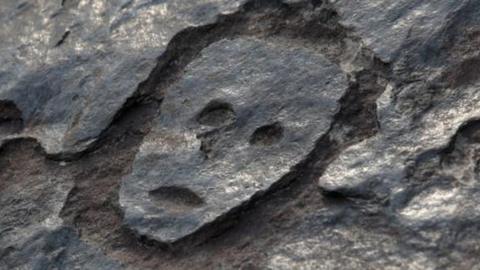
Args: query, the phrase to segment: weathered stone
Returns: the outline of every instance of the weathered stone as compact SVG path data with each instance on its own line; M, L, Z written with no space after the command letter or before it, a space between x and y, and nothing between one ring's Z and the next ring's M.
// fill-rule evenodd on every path
M68 195L72 188L74 183L68 176L51 174L46 173L47 167L44 167L43 158L32 156L31 151L19 147L14 150L23 153L17 154L16 162L21 163L24 157L29 158L23 160L29 164L15 164L23 168L20 173L12 173L13 170L7 168L9 160L5 149L1 149L2 158L0 160L2 182L0 182L0 270L21 269L120 269L120 265L100 254L98 250L82 242L71 228L65 227L60 214ZM24 145L31 147L35 145L24 142ZM33 166L34 174L27 168ZM14 141L9 144L19 144Z
M9 244L3 249L2 260L1 270L20 269L86 269L90 270L101 269L110 270L123 269L122 265L103 256L99 250L91 247L79 240L76 234L70 229L62 227L54 230L45 229L41 230L35 230L35 233L24 239L15 239L14 244Z
M463 53L469 58L457 58L455 52L462 50L464 45L459 41L454 44L444 39L434 39L427 36L418 36L416 46L411 45L409 51L402 53L399 62L411 64L421 59L412 59L411 55L415 52L419 53L432 46L429 42L434 43L436 47L449 46L451 51L424 60L421 67L422 71L410 70L416 76L423 76L425 80L399 85L392 83L377 102L377 112L380 129L379 134L372 138L352 146L342 153L340 157L330 165L325 174L320 180L321 187L331 190L349 190L356 189L356 192L381 192L376 195L381 196L393 190L395 186L402 185L400 180L406 176L406 168L422 154L431 150L445 148L462 124L478 116L480 112L477 105L480 100L477 81L461 84L455 82L460 75L455 75L450 67L446 66L437 67L436 63L440 58L454 66L465 61L471 62L467 50ZM457 8L451 8L451 12L443 15L454 17L460 16L466 21L465 15L472 17L468 24L475 24L475 12L465 11L470 1L464 3L457 3ZM434 37L451 35L449 28L441 28L434 32ZM467 25L455 30L466 31L471 25ZM399 76L403 76L404 71L398 71ZM465 73L465 68L456 72ZM476 68L474 63L469 68ZM415 10L408 9L409 11L415 13ZM375 185L379 190L374 189Z
M306 219L299 227L294 230L296 232L285 237L280 244L267 251L269 259L267 263L268 269L303 269L307 270L322 269L380 269L386 266L391 269L434 269L445 261L436 257L428 250L417 250L403 232L388 224L382 224L380 219L366 215L358 215L351 209L346 211L341 207L330 206L307 214Z
M417 1L413 8L406 4L405 13L422 16L422 27L415 24L419 20L398 15L403 24L391 24L393 28L410 28L409 34L403 42L402 50L397 50L390 41L375 43L381 47L388 45L396 51L394 75L397 81L392 83L377 102L377 115L379 123L379 131L377 135L345 150L327 169L325 173L319 180L319 185L326 190L387 202L383 210L397 223L407 227L421 235L424 247L435 247L439 250L451 250L453 255L449 258L450 262L465 250L477 249L469 237L478 239L478 228L470 226L479 215L476 208L477 176L478 148L476 139L465 139L465 129L471 134L479 128L474 120L480 118L480 91L480 80L474 74L478 69L478 50L472 49L480 44L478 31L474 31L480 26L480 5L474 1ZM446 18L444 23L438 23L439 18ZM422 31L413 30L420 27ZM467 265L475 263L470 260Z
M0 6L0 231L0 269L306 269L477 269L480 233L479 189L480 171L480 93L480 2L476 0L197 0L93 0L23 1L3 0ZM71 159L67 162L56 162L44 153ZM177 242L169 250L155 242ZM197 246L199 238L208 240Z
M194 232L203 226L212 222L251 199L255 195L266 190L292 170L294 166L304 159L313 148L317 139L327 132L339 105L338 101L348 87L346 77L339 68L321 56L307 50L287 48L253 39L221 40L202 51L202 56L188 66L182 79L169 90L162 106L161 116L141 147L134 164L133 172L124 179L120 193L120 202L125 214L125 223L140 234L164 242L173 242Z
M71 155L84 150L91 145L108 125L127 100L136 90L139 84L146 79L155 66L157 57L164 53L169 42L177 33L186 28L215 22L218 14L234 12L243 0L161 1L135 1L119 0L45 1L23 2L8 0L1 3L0 15L0 100L14 102L21 112L25 123L25 129L14 137L35 137L49 154ZM0 139L12 138L8 136Z
M429 38L431 34L444 29L445 23L451 15L468 6L470 1L441 0L429 1L405 1L383 0L364 1L360 0L333 0L332 3L339 11L341 18L341 23L348 27L353 27L355 31L362 39L366 44L370 48L384 61L391 62L398 60L399 55L404 54L404 51L409 48L412 43L416 43Z

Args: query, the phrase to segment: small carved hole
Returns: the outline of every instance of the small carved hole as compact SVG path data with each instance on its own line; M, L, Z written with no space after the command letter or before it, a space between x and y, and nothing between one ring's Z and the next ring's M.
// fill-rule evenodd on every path
M277 122L275 123L263 126L259 128L257 128L251 136L250 140L250 144L255 145L271 145L278 142L282 138L284 130L280 123Z
M212 101L202 110L198 116L197 120L199 124L210 126L218 127L227 125L232 123L236 120L236 116L231 104L225 102L219 101Z
M190 210L199 207L204 204L204 200L194 192L189 189L184 187L170 186L166 186L155 189L149 192L150 197L156 204L173 212L182 212Z

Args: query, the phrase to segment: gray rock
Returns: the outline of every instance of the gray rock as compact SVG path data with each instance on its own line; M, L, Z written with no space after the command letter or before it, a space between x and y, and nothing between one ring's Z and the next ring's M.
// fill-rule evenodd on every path
M402 63L408 66L416 64L418 70L410 69L412 76L425 78L421 80L401 84L393 81L377 102L377 115L380 127L379 135L352 146L345 150L339 158L331 164L320 181L320 185L329 190L349 190L356 189L356 192L376 192L379 197L385 196L403 184L400 180L406 176L406 168L422 154L431 150L445 148L460 127L469 120L479 116L478 104L480 100L478 81L464 81L463 77L469 68L476 68L471 56L465 51L463 57L458 57L454 54L460 50L464 50L462 43L453 44L444 36L452 36L450 24L445 24L441 29L433 28L431 36L416 36L417 40L408 50L402 53L394 64ZM469 23L456 30L463 31L480 23L476 17L479 5L474 6L468 1L459 3L446 14L441 13L442 9L437 10L446 17L451 17L453 21L461 19ZM449 51L424 59L412 59L413 54L419 54L434 45L438 47L450 47ZM459 66L455 74L450 66L437 66L439 58L453 66ZM398 69L395 74L399 77L404 76L404 71ZM411 13L416 13L414 9L408 9ZM474 12L466 9L475 7ZM470 67L461 67L465 64ZM421 67L417 62L422 62Z
M336 209L335 205L308 214L305 221L296 229L296 233L286 236L281 243L268 250L268 260L265 268L272 269L302 269L306 270L347 269L381 269L387 267L391 269L434 269L442 263L442 259L436 258L429 250L419 250L408 244L408 237L398 237L404 233L386 224L382 224L372 217L357 215L353 212Z
M0 269L4 270L11 269L36 269L40 270L47 269L62 269L66 270L73 269L82 269L91 270L102 269L109 270L124 269L124 267L119 263L107 258L96 249L91 247L79 240L75 233L69 228L62 227L54 230L38 230L29 238L22 241L15 242L15 244L7 247L2 255L2 265L0 265Z
M361 37L363 42L376 53L376 55L386 62L393 62L413 43L429 38L431 34L443 29L451 14L468 5L469 0L465 1L446 0L424 1L422 0L412 1L377 0L369 1L355 0L351 1L347 0L332 0L333 5L337 8L341 18L341 23L348 27L354 28L356 33Z
M3 0L0 6L0 176L0 269L138 269L151 268L234 269L259 264L260 269L479 269L480 199L480 106L480 2L476 0L278 0L91 0L25 1ZM149 91L168 88L153 127L134 123L154 116L158 105L136 105L122 123L112 128L104 147L68 163L51 162L28 137L38 140L47 154L69 157L90 149L147 77ZM164 71L175 75L159 87L151 74L168 47L180 55L173 66L166 65ZM204 236L222 226L225 217L235 216L231 229L198 246L182 240L193 235ZM200 36L205 29L210 29L193 47L183 43L186 33ZM128 228L150 240L136 239L120 226L122 219ZM175 252L156 247L152 242L174 243ZM279 183L290 185L273 193L265 192ZM131 171L130 164L137 145L141 144ZM219 20L219 14L236 14ZM196 50L214 41L199 54ZM185 36L171 42L179 32ZM388 86L378 98L382 85ZM218 25L196 29L220 21ZM113 227L96 231L102 225ZM108 185L95 190L96 184Z
M377 101L377 115L379 123L379 131L377 135L348 148L330 165L318 183L323 189L385 202L386 206L383 210L394 223L407 227L422 236L422 246L451 252L450 259L461 257L467 259L462 252L477 249L470 239L478 239L478 228L472 225L478 217L477 204L478 180L477 157L478 139L465 138L464 129L479 129L474 120L480 118L480 82L477 75L479 54L473 47L480 45L478 32L473 31L479 27L480 4L475 1L416 1L414 8L404 0L393 5L405 5L405 11L414 17L398 14L398 21L404 21L402 28L392 22L389 26L393 32L401 28L411 29L399 48L393 44L399 44L401 37L388 38L384 41L374 42L380 51L391 46L387 58L393 59L395 79ZM419 31L414 14L421 15L421 21L427 28ZM371 34L359 31L369 39ZM358 25L364 29L365 20ZM438 22L439 18L446 18L443 23ZM469 259L467 265L476 264Z
M37 166L36 173L31 173L30 169L25 169L25 173L12 174L12 170L5 170L6 162L4 156L1 161L2 171L2 182L0 182L0 270L23 269L121 269L120 264L112 261L101 254L98 249L92 247L81 241L73 230L65 226L61 217L60 213L74 184L72 180L67 176L42 173L46 168L42 166L42 162L34 161L30 154L30 164L23 167ZM10 175L9 180L5 182L5 175ZM2 154L6 155L6 151L2 150ZM25 149L16 149L20 152Z
M317 139L327 132L338 107L338 101L348 87L346 77L339 68L321 56L307 50L287 48L253 39L221 40L202 51L202 56L189 65L182 79L171 88L165 98L162 108L161 116L139 150L132 173L123 180L120 195L120 203L125 213L125 223L140 234L164 242L173 242L191 234L248 201L254 196L266 190L282 178L312 150Z
M164 53L167 45L174 35L186 28L214 22L219 14L234 12L243 0L161 1L144 0L140 1L114 0L90 1L55 1L20 1L8 0L1 3L0 16L0 100L13 101L20 110L25 124L25 129L12 137L34 137L41 143L47 153L67 155L83 151L91 145L108 125L126 101L136 90L139 84L146 79L156 64L156 58ZM2 136L3 140L10 139L12 136Z

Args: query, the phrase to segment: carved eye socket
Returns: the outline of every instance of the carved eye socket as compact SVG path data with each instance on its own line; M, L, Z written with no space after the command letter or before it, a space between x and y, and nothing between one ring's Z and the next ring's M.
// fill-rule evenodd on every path
M214 100L209 103L199 114L197 118L198 123L209 126L218 127L227 125L233 123L236 119L236 115L231 104L222 101Z
M21 120L22 118L22 114L21 112L13 102L9 101L0 100L0 122L5 122L10 121Z
M190 210L199 207L205 203L203 199L190 189L184 187L170 186L163 186L165 187L160 187L149 192L150 197L154 203L161 207L173 212L182 212Z
M275 123L267 125L257 128L251 136L250 139L250 144L255 145L264 145L266 146L271 145L280 141L283 136L284 129L283 128L279 122L275 122Z
M23 128L23 124L22 113L18 108L13 102L9 101L0 100L0 132L5 132L12 133L19 132Z

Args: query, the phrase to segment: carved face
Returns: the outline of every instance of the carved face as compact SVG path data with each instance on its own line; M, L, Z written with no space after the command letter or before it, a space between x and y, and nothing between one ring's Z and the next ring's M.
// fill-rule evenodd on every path
M203 51L202 56L189 65L182 78L170 88L163 102L161 116L157 119L151 132L146 138L137 156L132 173L123 179L120 195L120 202L125 214L125 223L141 234L160 241L172 242L190 234L251 199L253 195L266 190L283 177L297 164L306 158L317 140L328 131L340 99L347 88L346 78L340 69L321 56L305 50L288 48L252 39L236 39L217 42Z

